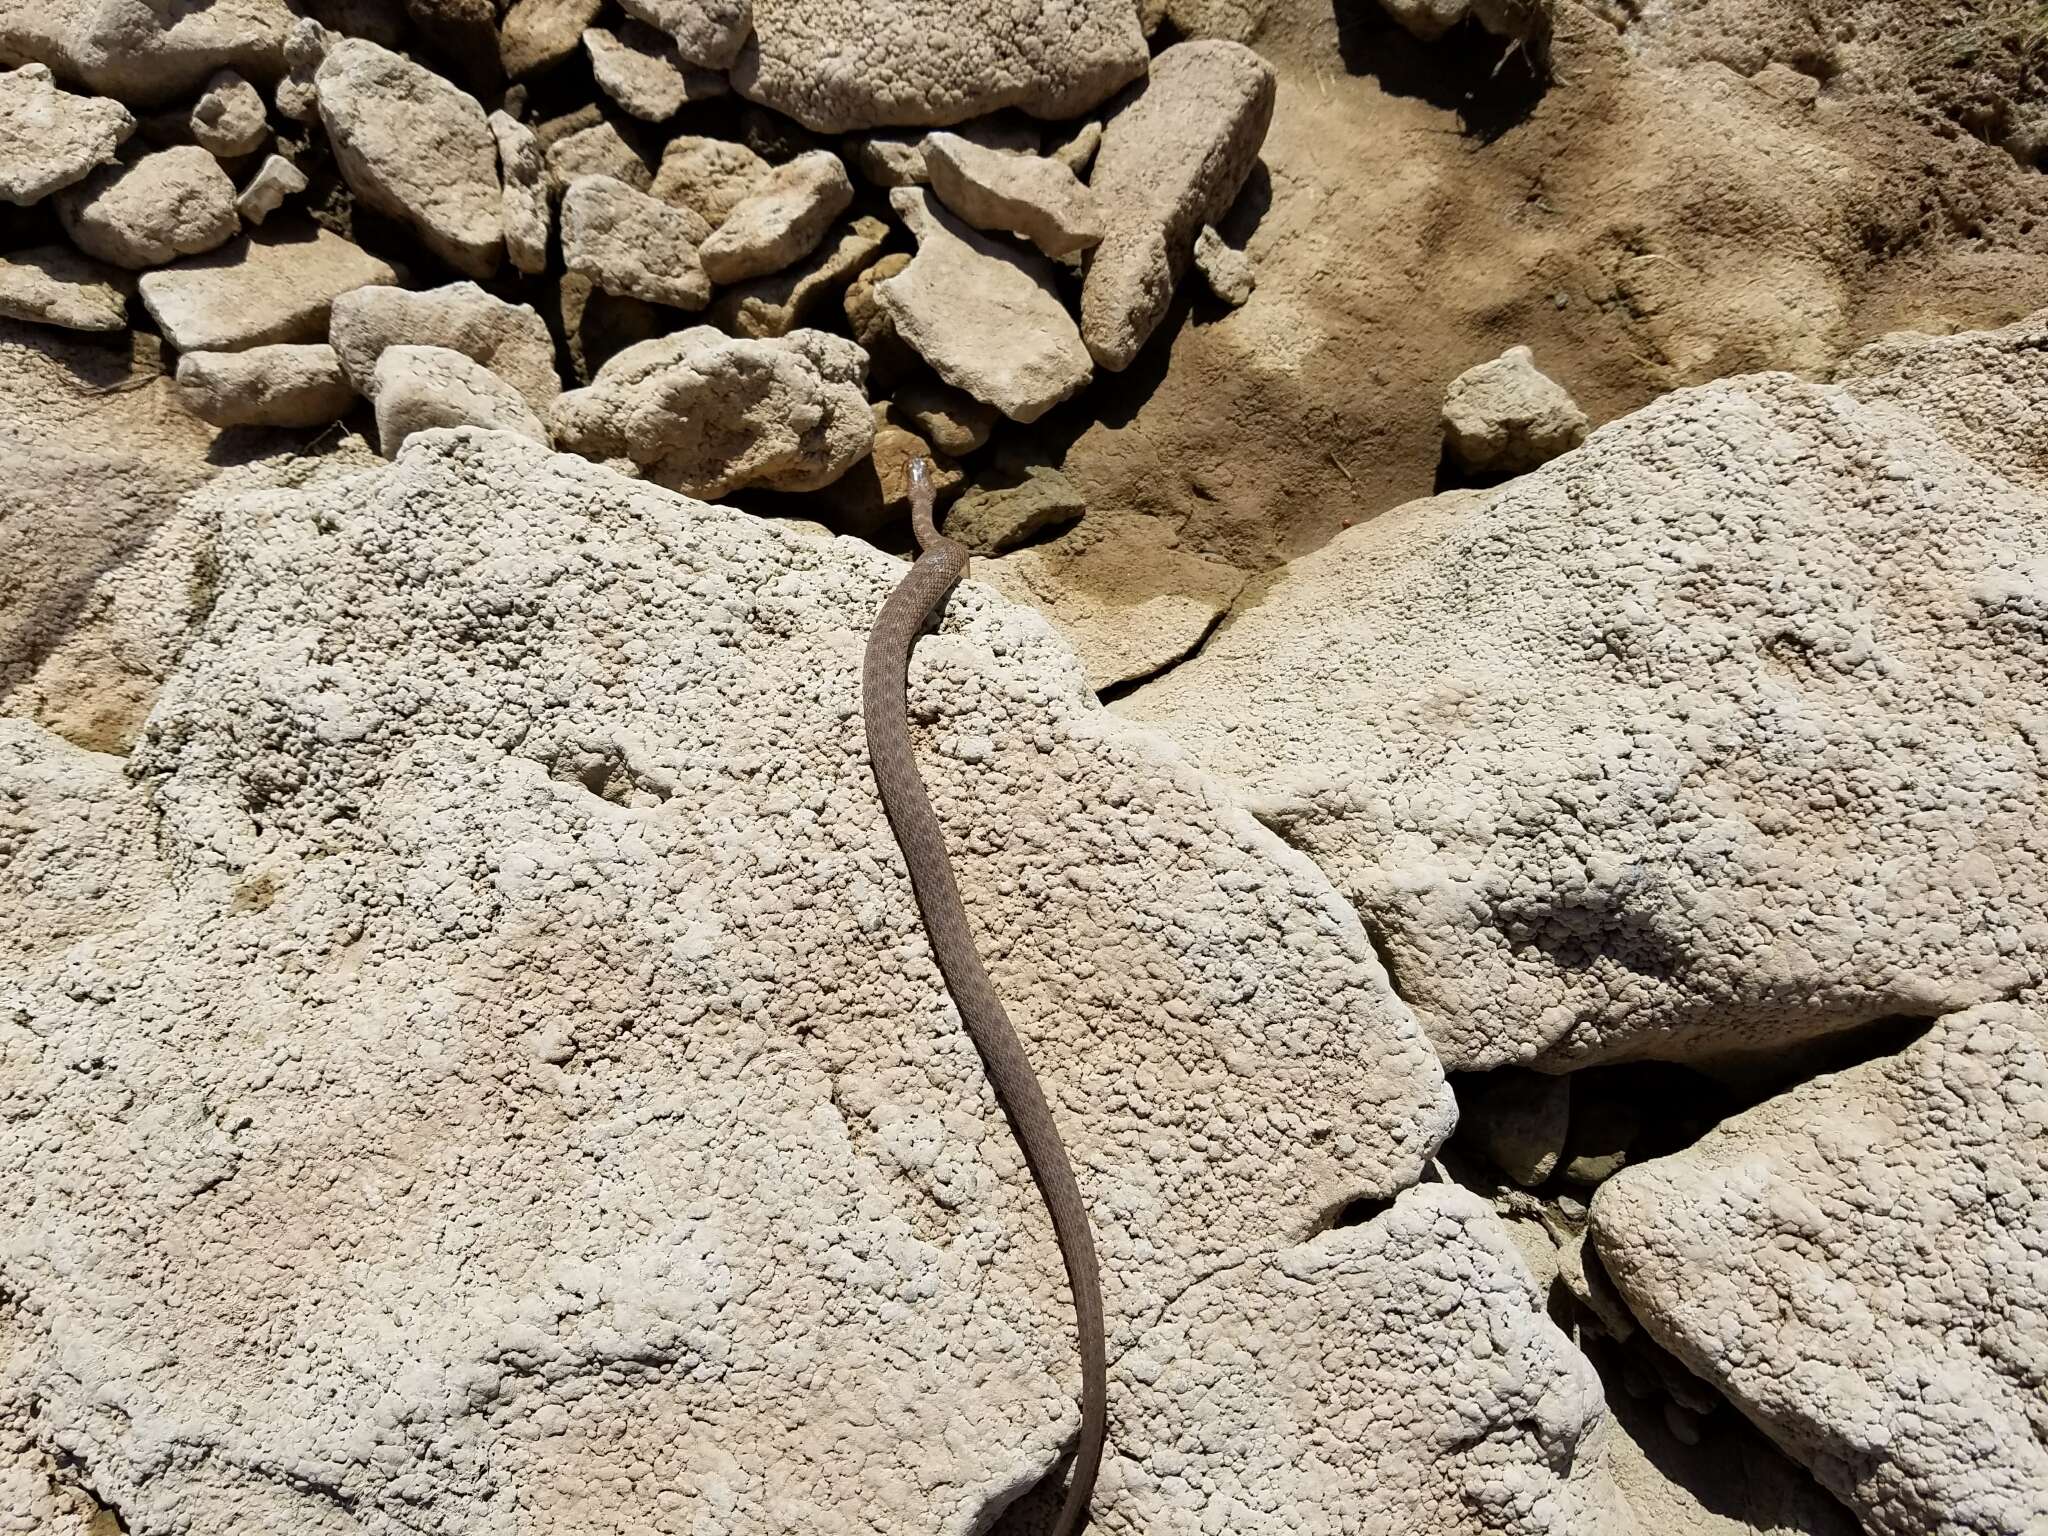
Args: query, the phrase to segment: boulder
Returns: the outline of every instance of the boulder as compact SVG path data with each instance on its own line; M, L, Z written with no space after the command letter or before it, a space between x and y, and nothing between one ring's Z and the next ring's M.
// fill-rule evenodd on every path
M586 176L572 180L563 197L561 212L562 249L567 270L592 278L606 293L689 310L702 309L709 301L712 289L698 249L709 232L703 221L687 210L666 203L608 177Z
M546 271L550 215L550 183L541 146L532 130L503 111L493 111L487 119L497 145L502 186L501 215L508 258L518 271L532 276Z
M1580 450L1490 493L1458 492L1381 515L1288 567L1194 659L1118 706L1169 730L1205 763L1234 777L1265 818L1329 871L1383 941L1396 982L1453 1068L1768 1054L1891 1016L1952 1012L2041 980L2048 905L2048 778L2028 741L2044 656L2027 625L2048 550L2032 401L2048 393L2048 315L1999 332L1885 343L1833 387L1770 373L1679 392L1595 433Z
M1249 258L1243 250L1230 246L1214 225L1204 225L1197 236L1193 250L1193 260L1213 296L1232 307L1239 307L1248 302L1255 288L1255 278Z
M232 351L270 342L314 340L325 334L332 299L357 287L395 282L398 273L387 263L323 228L303 225L265 226L207 254L145 273L138 282L142 302L166 340L181 351Z
M958 135L940 132L926 136L924 152L930 184L946 207L974 228L1019 234L1051 258L1074 256L1100 242L1104 232L1104 213L1093 192L1057 159L984 148Z
M341 38L329 46L315 76L320 113L340 168L352 191L371 208L415 226L428 249L469 277L486 278L496 271L503 251L502 190L498 179L496 141L477 99L401 55L360 39Z
M973 452L987 441L999 416L995 408L932 378L919 378L899 386L890 397L897 410L941 452L958 457Z
M212 154L199 147L186 144L146 154L132 162L105 167L59 197L58 210L66 232L85 254L129 270L151 267L216 249L239 232L235 187Z
M871 184L885 188L930 184L926 155L930 133L884 131L860 135L852 141L851 152L855 169ZM1042 137L1038 125L1016 114L1007 112L958 124L952 132L974 145L988 150L1037 155Z
M660 485L713 497L746 485L805 492L828 484L868 454L874 437L871 411L862 389L866 355L846 338L803 329L776 340L735 339L709 326L698 326L628 347L606 363L588 388L566 392L550 415L556 442L563 448L599 459L628 458Z
M96 262L62 243L0 253L0 317L69 329L109 332L127 328L127 300L135 285L131 273Z
M829 236L807 257L785 270L726 289L712 306L709 319L720 328L738 336L764 338L780 337L806 322L820 306L844 291L853 278L876 261L891 231L882 219L865 215L856 218Z
M267 155L235 199L235 211L245 224L260 225L288 199L304 191L308 184L306 176L292 162L277 154Z
M516 0L504 14L499 34L500 60L506 75L516 80L541 72L565 60L578 50L583 32L598 20L603 0Z
M188 114L187 123L196 143L216 157L231 159L254 153L268 137L267 107L258 89L234 70L222 70L213 75Z
M651 184L651 195L699 215L711 230L722 224L730 213L765 183L772 169L767 161L744 145L730 140L680 134L666 145Z
M382 285L360 287L335 301L328 335L354 388L366 396L379 358L391 346L408 343L460 352L501 377L537 412L544 412L561 391L552 338L544 320L532 306L506 302L467 281L420 292Z
M599 87L623 110L636 118L655 123L666 121L687 104L728 94L730 87L722 74L683 63L671 37L643 23L628 21L617 34L596 26L585 30L582 40Z
M188 352L179 357L176 378L179 401L188 411L216 427L265 426L298 428L324 425L340 418L354 403L356 392L334 349L327 344L283 344L253 347L240 352Z
M626 13L672 37L682 60L695 68L722 72L734 63L753 26L750 0L621 0Z
M1533 470L1584 441L1589 419L1563 387L1535 367L1530 347L1515 345L1494 360L1474 366L1457 376L1446 391L1443 410L1445 444L1455 465L1473 475L1513 475Z
M180 892L12 978L0 1030L22 1090L0 1128L0 1196L16 1214L0 1262L11 1313L6 1400L28 1404L23 1437L144 1530L319 1529L339 1504L426 1528L672 1524L748 1536L829 1525L853 1534L981 1530L1059 1458L1076 1425L1072 1320L1051 1230L981 1065L942 989L868 766L858 702L861 646L901 561L681 498L502 433L421 433L388 470L222 506L221 591L131 764L153 813L127 836ZM916 654L909 699L972 919L1062 1122L1095 1216L1122 1395L1153 1394L1128 1424L1135 1456L1097 1504L1106 1530L1155 1528L1175 1490L1167 1443L1147 1433L1171 1411L1199 1421L1219 1371L1246 1377L1238 1421L1321 1445L1359 1438L1221 1341L1211 1297L1246 1280L1248 1309L1284 1304L1279 1274L1326 1270L1285 1254L1345 1201L1389 1198L1419 1178L1452 1113L1437 1065L1331 887L1155 736L1102 714L1044 623L969 583ZM1384 1295L1376 1371L1358 1379L1374 1404L1427 1392L1408 1422L1441 1437L1444 1493L1540 1506L1564 1474L1580 1400L1557 1380L1566 1346L1505 1286L1452 1283L1491 1245L1437 1218L1412 1237L1381 1221L1330 1239L1329 1307L1271 1346L1342 1381L1351 1358L1315 1348L1352 1301ZM1162 1326L1202 1342L1148 1354L1188 1383L1174 1410L1131 1349ZM1263 1456L1238 1484L1252 1507L1275 1507L1300 1474ZM292 1328L248 1327L288 1297Z
M472 358L445 347L400 344L385 348L379 355L367 391L374 405L380 452L394 458L406 440L416 432L434 428L471 427L515 433L546 446L549 435L539 416L507 381Z
M1725 1122L1687 1150L1623 1171L1601 1187L1592 1204L1592 1236L1616 1286L1652 1336L1730 1400L1852 1509L1872 1536L1948 1536L2030 1532L2048 1525L2048 1432L2042 1423L2041 1384L2048 1365L2048 1278L2040 1259L2048 1234L2048 1014L2037 999L1946 1014L1905 1049L1805 1083Z
M1135 9L1127 0L1079 0L1054 8L1029 0L754 0L752 37L733 66L733 83L742 94L825 134L896 125L944 126L1016 106L1037 117L1059 119L1082 114L1146 71L1148 54Z
M1081 306L1081 331L1097 364L1116 372L1128 366L1165 316L1202 227L1222 219L1249 176L1272 118L1276 85L1272 67L1247 47L1221 39L1174 44L1154 59L1148 79L1108 118L1089 184L1103 209L1108 231L1089 259Z
M900 188L891 193L892 204L918 242L918 253L900 273L875 284L874 293L897 333L946 382L1026 423L1085 386L1093 368L1080 334L1054 288L1053 268L1043 258L1012 248L957 221L926 189Z
M265 84L276 80L283 70L282 47L295 18L283 0L101 0L17 0L0 11L0 61L40 64L102 96L111 96L134 107L159 107L191 94L224 67Z
M981 554L1002 555L1048 531L1062 529L1078 521L1087 512L1086 503L1065 476L1050 466L1032 463L1014 483L977 487L964 494L946 513L943 531Z
M729 284L780 271L811 253L852 199L852 186L840 158L829 150L816 150L770 170L744 199L733 206L702 246L704 269L714 283Z
M58 88L49 69L39 63L0 72L0 200L15 205L32 205L56 190L80 181L98 167L115 162L118 148L135 129L135 117L117 101L71 94Z
M571 182L582 176L604 176L622 182L637 191L650 191L654 172L643 155L610 121L600 121L546 142L545 159L551 185L557 194L563 193Z

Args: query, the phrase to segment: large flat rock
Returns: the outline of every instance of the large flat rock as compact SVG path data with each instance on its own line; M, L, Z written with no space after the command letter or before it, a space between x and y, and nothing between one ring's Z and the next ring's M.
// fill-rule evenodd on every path
M0 12L0 64L34 62L49 66L59 77L135 106L158 106L197 90L214 72L226 68L268 85L283 72L283 43L295 16L284 0L37 0L11 0Z
M1397 984L1453 1067L1766 1052L1896 1013L1930 1015L1996 998L2048 971L2048 784L2038 743L2048 655L2039 625L2048 531L2038 508L2048 473L2048 315L1992 334L1887 341L1833 387L1765 374L1678 393L1598 432L1580 449L1497 491L1419 502L1362 525L1279 574L1190 661L1118 706L1173 731L1205 764L1239 781L1262 818L1319 860L1383 940Z

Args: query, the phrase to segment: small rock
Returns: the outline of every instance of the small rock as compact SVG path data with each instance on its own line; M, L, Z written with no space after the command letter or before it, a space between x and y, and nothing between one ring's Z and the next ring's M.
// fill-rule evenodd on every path
M318 20L303 16L292 24L283 41L282 52L287 72L274 91L274 102L280 114L294 121L310 124L318 119L317 71L334 36Z
M119 331L127 328L127 297L135 282L129 273L91 260L65 244L53 244L0 254L0 317L84 331Z
M854 166L870 184L885 188L930 184L925 155L930 135L921 133L879 132L860 136L853 141ZM1037 155L1041 134L1036 125L1008 114L1000 114L955 126L951 133L987 150Z
M1382 7L1391 18L1412 36L1425 43L1437 41L1470 14L1472 0L1381 0Z
M195 416L217 427L264 426L297 428L323 425L342 417L352 405L356 394L333 348L324 344L277 344L254 347L240 352L187 352L180 357L175 381L180 403Z
M545 157L549 178L557 195L565 191L570 183L582 176L606 176L643 193L651 189L654 172L642 155L611 122L601 121L546 142Z
M144 274L139 283L142 302L166 340L180 351L238 351L263 343L317 339L326 333L333 298L367 284L392 283L398 275L390 265L325 229L302 227L283 229L266 226L210 253Z
M1215 298L1233 307L1240 307L1250 299L1255 287L1255 279L1248 254L1227 244L1213 225L1204 225L1195 242L1193 260Z
M872 409L875 430L872 449L868 455L816 495L829 525L837 532L869 538L887 526L907 520L910 504L910 465L921 457L930 463L934 497L940 505L956 490L964 477L956 464L934 452L932 445L893 415L887 402L878 402Z
M1055 292L1052 267L1042 258L1013 249L960 223L926 190L900 187L891 193L892 204L918 241L918 252L902 272L876 284L875 293L900 336L946 381L1019 421L1029 422L1086 385L1093 365L1074 322Z
M658 123L669 119L686 104L726 95L730 88L723 74L683 64L670 37L645 23L628 21L617 34L598 26L587 29L581 38L598 84L624 111L641 120Z
M974 451L987 441L999 413L992 407L948 385L927 377L911 380L894 391L891 398L897 413L925 437L942 453L958 457Z
M889 235L889 226L880 218L861 216L824 241L810 256L790 268L727 290L712 307L709 318L722 329L736 335L755 338L783 336L803 322L824 300L841 292L856 275L875 261Z
M763 185L773 169L765 159L740 143L686 134L669 141L651 185L652 196L698 214L714 231L736 207Z
M944 532L982 555L1001 555L1024 544L1038 534L1075 523L1086 513L1085 499L1059 470L1045 464L1027 465L1021 482L1007 486L978 487L965 493L946 516Z
M1085 178L1100 146L1102 135L1102 124L1095 120L1083 121L1070 137L1046 152L1052 157L1058 160L1078 177Z
M924 373L922 362L914 350L897 334L893 320L876 295L877 284L904 271L913 259L906 253L889 253L858 274L850 284L842 302L852 336L869 355L869 382L881 395L893 395L903 382Z
M250 154L260 148L269 134L265 102L255 86L232 70L221 70L212 77L188 115L188 126L196 143L218 158L235 158Z
M547 445L548 435L544 424L510 384L470 357L446 348L405 344L388 347L379 357L368 390L375 407L380 452L392 458L411 434L429 428L471 426L513 432Z
M800 330L777 340L734 339L708 326L698 326L629 347L604 366L590 387L561 395L551 417L560 446L594 459L631 458L656 483L700 497L715 497L747 484L788 491L812 491L832 482L869 453L874 433L873 416L862 389L866 357L852 341L815 330Z
M403 56L360 39L341 38L331 43L315 74L321 119L328 131L337 162L353 193L371 208L415 225L429 249L465 275L488 278L497 268L503 249L502 196L497 170L497 144L477 99Z
M517 0L505 14L499 32L500 61L506 75L515 80L536 74L569 57L578 48L583 32L595 23L602 8L602 0Z
M1546 1182L1563 1157L1570 1110L1570 1085L1566 1078L1505 1067L1478 1078L1464 1095L1458 1134L1519 1187L1534 1188Z
M1778 61L1773 61L1748 77L1750 85L1767 96L1786 105L1801 108L1811 108L1818 100L1823 83L1815 76Z
M147 154L129 164L103 167L78 187L64 191L58 203L60 218L71 239L89 255L118 266L139 270L216 249L239 231L234 186L211 153L188 144Z
M1564 1146L1564 1175L1574 1183L1597 1187L1629 1164L1631 1150L1641 1131L1641 1119L1634 1105L1618 1098L1584 1091L1586 1080L1581 1080L1572 1097L1569 1133Z
M754 26L750 0L621 0L625 13L673 37L681 60L700 69L723 71L732 66Z
M802 155L830 147L824 138L775 111L750 103L741 111L738 133L741 142L772 165L782 165Z
M267 156L235 199L235 210L245 224L260 225L289 198L303 192L308 184L306 176L290 161L274 153Z
M408 342L458 352L506 380L536 412L544 412L560 392L552 338L542 317L532 306L507 302L466 281L421 291L381 285L361 287L334 301L328 334L352 383L367 397L377 362L388 348Z
M51 71L39 63L0 72L0 200L24 207L84 178L96 168L116 161L118 148L136 128L136 118L119 102L68 93L56 87Z
M487 120L496 141L503 189L501 211L507 254L516 269L531 276L546 270L548 236L550 227L549 181L541 145L533 131L502 110L492 112Z
M756 191L736 205L704 244L701 253L705 271L716 284L734 283L780 270L814 251L833 221L852 201L852 186L841 160L830 151L811 152L769 172Z
M1443 408L1445 440L1454 461L1469 474L1512 475L1532 470L1582 443L1587 434L1588 420L1566 390L1535 367L1530 348L1516 345L1493 361L1475 366L1457 377L1447 390Z
M1540 59L1546 55L1553 25L1552 0L1380 0L1387 14L1420 42L1436 42L1468 17L1493 34L1521 44Z
M1058 160L983 148L956 134L937 132L925 139L925 158L932 188L949 209L976 228L1019 234L1052 258L1074 255L1101 242L1105 217L1092 191Z
M605 176L584 176L570 182L561 207L562 246L567 270L593 278L605 292L689 310L702 309L710 300L711 286L698 252L709 230L697 216Z
M1273 68L1250 49L1229 41L1207 40L1173 45L1154 59L1149 78L1107 122L1090 185L1104 207L1109 231L1090 259L1082 296L1081 331L1097 364L1114 372L1127 368L1166 314L1200 228L1224 216L1254 165L1271 119L1276 92Z

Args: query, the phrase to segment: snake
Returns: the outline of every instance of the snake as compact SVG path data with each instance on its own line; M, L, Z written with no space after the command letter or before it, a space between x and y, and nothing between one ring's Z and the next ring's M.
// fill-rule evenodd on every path
M1106 1355L1100 1273L1090 1219L1058 1126L1027 1053L987 973L964 908L946 842L918 768L911 738L907 698L907 670L916 641L938 615L970 564L968 546L938 533L933 511L934 489L929 461L919 456L908 468L912 527L919 551L911 569L885 600L875 620L865 652L862 680L863 717L869 757L882 804L905 862L933 957L1041 1194L1061 1252L1076 1319L1082 1374L1082 1422L1055 1534L1073 1536L1087 1516L1106 1439L1107 1413Z

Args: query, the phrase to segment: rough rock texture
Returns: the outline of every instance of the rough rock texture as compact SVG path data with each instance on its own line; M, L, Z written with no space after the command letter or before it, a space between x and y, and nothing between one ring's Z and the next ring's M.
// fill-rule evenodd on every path
M1088 383L1093 368L1077 327L1056 292L1050 263L960 224L923 188L899 188L891 193L892 204L919 243L916 255L900 273L876 283L873 292L896 332L945 381L1023 423L1032 421Z
M627 113L648 122L664 122L687 104L728 94L729 86L722 74L683 64L670 37L642 23L627 22L617 34L595 26L584 31L582 41L600 88Z
M496 141L480 103L472 96L400 55L361 39L343 38L330 45L315 77L320 113L339 165L353 192L373 209L413 224L430 250L468 277L486 278L496 271L503 251L502 191L498 178Z
M0 317L86 331L119 331L127 326L127 298L133 287L133 277L121 269L105 266L82 255L69 245L58 243L0 254Z
M553 344L544 319L530 306L509 303L466 281L420 292L382 285L363 287L335 301L328 335L357 391L366 394L380 355L391 346L407 343L459 351L508 382L536 412L544 412L561 390Z
M294 121L310 125L318 121L317 71L334 36L317 19L302 16L291 24L283 40L282 57L287 68L274 93L274 104L281 115ZM394 37L384 46L395 46L398 40Z
M1014 105L1043 118L1066 118L1085 112L1146 71L1147 51L1134 6L1126 0L1072 0L1056 7L1025 0L754 0L754 36L739 56L731 78L742 94L823 133L893 125L948 125Z
M268 136L267 109L262 96L253 84L231 69L215 73L189 112L188 126L199 146L220 158L235 158L256 152Z
M189 144L146 154L128 164L105 167L57 200L66 233L88 256L129 269L146 268L216 249L239 232L235 187L212 154Z
M976 228L1019 234L1052 258L1074 255L1100 242L1105 228L1103 208L1093 191L1059 160L986 148L956 134L940 132L926 136L923 149L930 185L949 209Z
M889 226L877 217L862 215L827 237L808 257L788 269L731 288L719 296L709 315L720 328L744 337L778 337L805 323L818 309L845 289L851 280L876 260L889 236Z
M551 67L577 52L583 32L598 20L603 0L517 0L504 15L499 37L501 64L506 74L516 80Z
M281 73L283 38L295 19L283 0L142 0L138 3L93 3L89 0L15 0L0 12L0 63L36 62L100 95L110 96L137 107L158 106L190 94L219 69L231 68L256 81L271 82Z
M399 344L380 352L367 391L374 404L380 451L393 458L411 434L427 429L468 426L515 433L546 446L549 435L541 420L511 384L469 356L445 347Z
M943 453L961 457L986 443L1000 414L993 407L936 380L923 378L910 381L895 390L890 397L894 406Z
M622 0L622 8L630 15L668 34L674 40L680 57L692 65L707 70L724 71L735 61L752 28L751 0Z
M713 282L726 285L777 272L810 254L852 199L852 186L841 159L829 150L815 150L770 170L745 198L732 207L702 248L703 266Z
M1834 388L1766 374L1679 393L1593 435L1579 451L1495 492L1454 494L1382 516L1287 569L1193 660L1119 707L1167 727L1206 763L1239 779L1266 819L1328 870L1383 942L1398 984L1452 1067L1765 1052L1893 1014L1931 1015L1988 1000L2048 975L2048 785L2033 727L2048 668L2037 612L2048 531L2037 511L2048 471L2040 402L2048 397L2048 315L1996 333L1892 340Z
M651 189L654 172L642 155L610 121L602 121L549 141L544 154L550 180L556 192L563 192L571 182L581 176L602 175L621 181L641 192Z
M179 358L176 379L180 403L197 417L218 427L250 426L305 427L322 425L340 418L352 405L357 393L332 346L320 344L271 344L231 353L190 351Z
M925 157L929 133L879 132L857 136L852 142L853 165L867 182L883 188L929 184L931 180ZM990 150L1037 155L1042 140L1039 125L1014 113L1006 112L956 125L955 134L975 145Z
M568 270L591 278L608 293L689 310L703 309L711 297L711 285L698 249L709 232L703 221L688 210L668 204L608 176L582 176L569 183L560 208L562 249Z
M1507 475L1528 472L1576 446L1586 437L1589 421L1565 388L1535 367L1530 347L1516 345L1494 360L1467 369L1451 382L1444 400L1444 442L1454 462L1467 473Z
M1382 8L1412 36L1425 43L1436 42L1471 13L1473 0L1378 0Z
M1224 217L1251 172L1273 116L1276 87L1273 68L1250 49L1226 40L1204 40L1174 45L1155 58L1148 78L1107 122L1089 184L1107 219L1107 233L1089 260L1082 298L1081 331L1096 362L1110 370L1126 369L1166 315L1201 228Z
M2048 1220L2048 1017L2037 1003L2010 1003L1946 1015L1903 1051L1810 1082L1726 1122L1686 1151L1618 1174L1595 1195L1591 1230L1609 1273L1651 1335L1719 1389L1847 1503L1873 1536L2020 1536L2048 1526L2048 1428L2041 1385L2048 1376L2048 1275L2042 1259Z
M1243 251L1228 244L1213 225L1205 225L1197 235L1193 250L1194 262L1211 292L1216 298L1233 307L1239 307L1248 302L1256 286L1254 273L1249 258Z
M367 284L391 284L398 275L387 263L323 228L300 225L270 226L233 240L217 251L144 274L138 282L142 301L167 341L182 351L238 350L263 343L315 339L325 333L331 302L336 296Z
M279 155L268 155L235 199L236 214L246 223L259 226L288 199L304 191L308 184L306 176L290 161Z
M962 496L945 514L944 532L979 553L998 555L1008 551L1049 530L1061 528L1078 521L1087 510L1085 502L1064 475L1048 466L1032 464L1015 483L980 487Z
M58 88L48 67L31 63L17 70L0 71L0 201L20 205L34 204L52 192L83 179L97 167L115 161L117 149L135 129L135 117L116 101L70 94Z
M652 196L698 214L713 230L766 180L772 169L766 160L744 145L729 140L681 134L667 143L651 186Z
M871 411L862 390L866 356L844 337L803 329L776 340L737 340L709 326L697 326L627 348L606 363L590 386L563 394L550 417L556 440L563 447L595 459L630 458L657 484L711 497L751 483L787 491L813 490L828 484L868 453L874 437Z
M534 131L502 111L493 111L487 119L497 146L502 187L501 216L507 255L516 270L531 275L546 270L550 222L549 181L543 152Z
M183 895L16 977L0 1027L21 1085L0 1161L9 1339L0 1397L30 1440L123 1510L131 1528L338 1530L337 1507L356 1525L595 1532L645 1524L965 1536L1053 1463L1073 1427L1071 1327L1055 1244L978 1061L944 997L865 761L857 691L862 640L900 561L697 504L500 434L420 435L391 470L225 507L219 595L135 762L156 813L150 847ZM1044 623L969 583L912 668L911 703L972 916L1061 1114L1096 1213L1119 1356L1160 1319L1203 1336L1202 1372L1233 1371L1200 1286L1298 1243L1350 1198L1388 1198L1418 1177L1451 1112L1434 1060L1330 886L1155 737L1100 713ZM1571 1413L1504 1291L1475 1289L1447 1320L1407 1313L1440 1400L1464 1399L1475 1463L1534 1438L1564 1461ZM1319 1240L1376 1294L1401 1231ZM1496 1352L1511 1339L1536 1377L1518 1393ZM1155 1440L1140 1463L1156 1500L1172 1475Z

